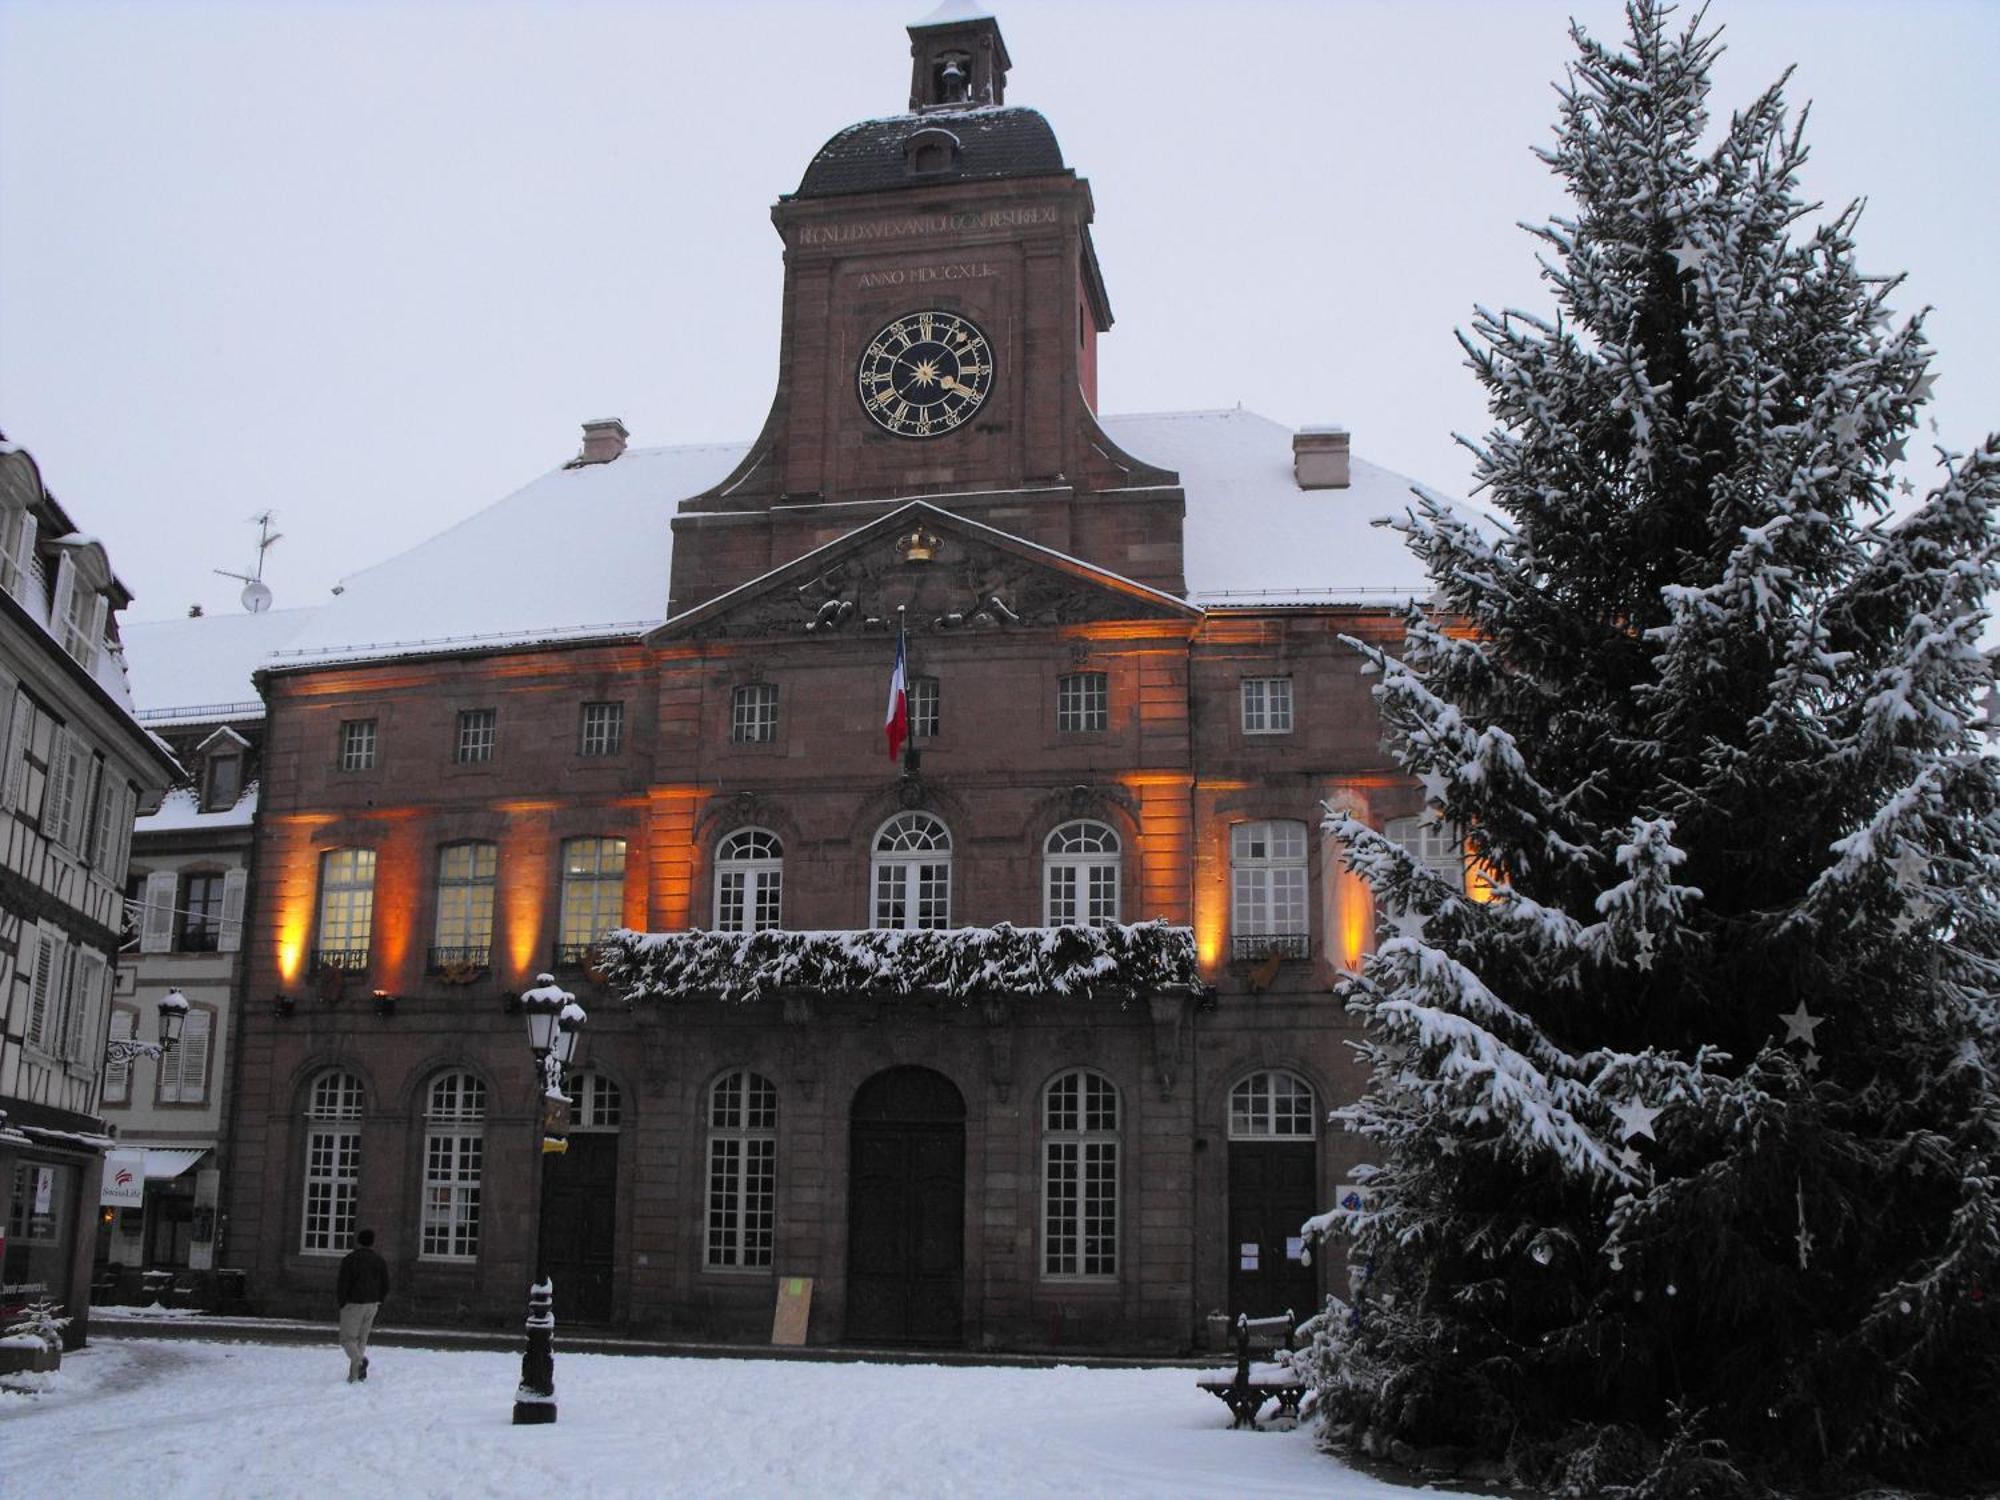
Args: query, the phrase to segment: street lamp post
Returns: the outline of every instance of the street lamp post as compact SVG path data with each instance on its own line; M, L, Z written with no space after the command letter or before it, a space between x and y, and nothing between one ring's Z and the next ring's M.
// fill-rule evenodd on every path
M558 1133L562 1108L569 1102L563 1088L564 1073L574 1060L587 1015L573 994L560 988L551 974L538 974L536 986L520 996L541 1086L534 1118L539 1157L544 1158L541 1186L546 1190L546 1173L552 1166L545 1158L562 1153L567 1144ZM557 1417L553 1370L553 1288L546 1271L540 1196L532 1204L532 1229L535 1245L535 1271L528 1298L527 1337L512 1418L514 1425L555 1423Z
M180 1038L191 1005L177 988L168 990L158 1005L160 1043L148 1043L135 1039L110 1039L107 1043L105 1057L108 1062L128 1063L139 1057L158 1059L175 1048Z

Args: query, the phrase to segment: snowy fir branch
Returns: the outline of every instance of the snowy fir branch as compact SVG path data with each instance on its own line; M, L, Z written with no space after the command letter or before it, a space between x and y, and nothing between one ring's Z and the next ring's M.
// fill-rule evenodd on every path
M932 930L801 931L641 933L622 929L608 935L597 951L608 985L630 1003L711 998L742 1003L802 992L942 997L964 1003L995 996L1126 997L1152 992L1198 992L1202 987L1192 929L1153 921L1093 927L1022 928L1003 923L991 927Z

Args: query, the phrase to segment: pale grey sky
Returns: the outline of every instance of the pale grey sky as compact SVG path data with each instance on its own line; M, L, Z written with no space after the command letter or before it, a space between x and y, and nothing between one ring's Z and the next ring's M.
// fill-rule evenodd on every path
M585 0L232 0L0 0L0 430L35 453L52 488L110 551L144 618L235 607L236 585L209 572L248 564L256 510L276 508L284 536L266 572L281 605L317 602L338 579L454 522L575 454L581 419L621 415L639 445L750 439L774 384L782 264L767 208L841 125L904 107L907 23L931 0L712 4ZM992 0L1015 61L1008 100L1041 108L1096 197L1096 238L1118 324L1102 345L1102 405L1116 413L1243 405L1289 423L1344 421L1361 456L1462 494L1468 465L1450 433L1486 429L1481 399L1452 337L1476 303L1547 307L1519 222L1561 207L1554 183L1529 150L1549 137L1571 13L1600 36L1623 31L1610 0L1418 0L1341 3ZM1905 303L1932 305L1940 440L1962 450L2000 424L2000 214L1993 189L2000 3L1715 1L1728 44L1713 103L1724 114L1797 62L1790 98L1813 103L1807 188L1829 202L1868 196L1860 240L1866 269L1910 271ZM477 588L588 587L552 558L549 577L446 581ZM1935 472L1914 443L1911 478Z

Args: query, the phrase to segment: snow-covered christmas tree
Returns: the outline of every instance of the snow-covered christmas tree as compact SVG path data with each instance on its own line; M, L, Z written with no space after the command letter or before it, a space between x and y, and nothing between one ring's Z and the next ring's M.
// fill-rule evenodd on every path
M1722 1495L1880 1479L1954 1488L2000 1474L2000 776L1986 742L1985 594L1995 581L2000 447L1921 455L1913 439L1933 381L1921 318L1891 315L1898 282L1856 269L1857 207L1828 213L1800 196L1804 143L1775 86L1711 136L1706 105L1716 32L1642 0L1620 50L1579 31L1550 163L1574 205L1536 233L1553 312L1479 312L1465 344L1497 425L1475 451L1485 519L1426 495L1401 524L1436 586L1435 615L1412 614L1401 658L1370 650L1392 749L1436 790L1435 814L1464 835L1477 877L1461 890L1355 819L1329 821L1386 911L1422 914L1420 936L1388 936L1343 996L1366 1023L1370 1089L1345 1122L1371 1139L1366 1186L1319 1225L1358 1270L1317 1345L1324 1412L1338 1441L1454 1451L1572 1494Z

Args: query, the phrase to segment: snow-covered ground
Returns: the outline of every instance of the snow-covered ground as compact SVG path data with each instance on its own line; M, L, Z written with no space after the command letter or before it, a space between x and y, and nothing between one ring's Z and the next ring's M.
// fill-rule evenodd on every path
M1310 1497L1314 1500L1406 1500L1414 1491L1351 1472L1316 1450L1309 1425L1292 1432L1230 1432L1222 1404L1193 1388L1191 1370L965 1368L558 1354L559 1424L519 1428L509 1425L517 1355L376 1348L368 1383L350 1386L330 1329L325 1349L104 1337L66 1360L54 1390L33 1396L0 1393L0 1496L45 1499L126 1493L153 1496L416 1497L811 1496L818 1500L864 1497Z

